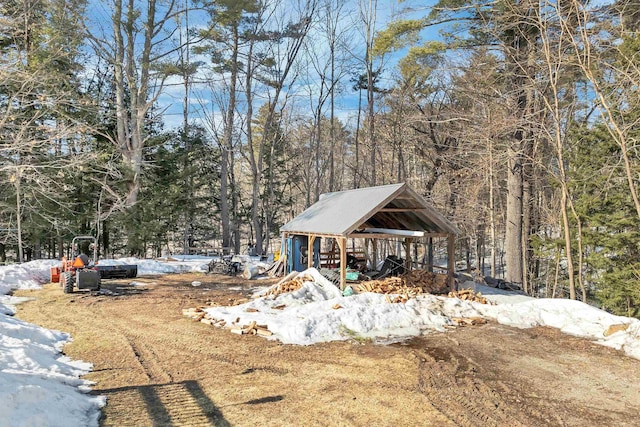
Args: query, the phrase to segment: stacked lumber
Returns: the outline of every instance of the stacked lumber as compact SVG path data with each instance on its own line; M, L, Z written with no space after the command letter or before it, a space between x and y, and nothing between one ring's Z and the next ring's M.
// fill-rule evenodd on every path
M284 274L285 266L282 259L278 259L280 260L274 262L265 272L268 276L273 278L282 276Z
M486 297L482 296L481 292L476 293L471 289L465 289L461 290L449 292L447 296L450 298L457 298L462 300L466 300L470 301L477 302L484 304L488 304Z
M307 274L295 278L283 281L275 285L266 291L262 296L277 296L281 294L295 291L301 288L305 282L314 281L313 277Z

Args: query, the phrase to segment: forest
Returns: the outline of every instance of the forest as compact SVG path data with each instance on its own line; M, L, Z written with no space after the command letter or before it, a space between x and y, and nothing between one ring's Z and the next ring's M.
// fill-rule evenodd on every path
M405 181L462 230L455 245L459 259L518 285L533 296L579 299L618 314L640 316L640 159L638 148L640 109L640 4L631 0L596 2L576 0L424 0L402 1L360 0L2 0L0 12L0 263L63 256L73 235L98 235L101 256L158 256L163 252L215 245L241 252L252 242L259 254L273 251L279 244L279 227L329 192Z

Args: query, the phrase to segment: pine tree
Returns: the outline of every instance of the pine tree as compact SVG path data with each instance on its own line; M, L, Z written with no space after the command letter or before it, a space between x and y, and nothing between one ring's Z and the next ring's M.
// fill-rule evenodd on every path
M64 199L66 188L61 186L73 172L89 161L93 154L86 149L88 142L86 120L90 104L82 94L79 76L81 69L80 52L84 1L42 0L29 2L19 1L7 1L2 4L3 25L0 29L0 145L1 158L0 169L7 182L12 184L9 198L12 198L9 228L15 228L18 246L18 259L23 260L23 233L33 239L36 251L46 231L63 229L67 224L60 224L59 219L63 217L59 206L69 208ZM23 219L29 219L28 223L23 224Z
M640 313L640 222L635 214L634 204L626 186L620 160L621 156L620 148L610 136L604 125L599 125L592 129L584 128L579 135L580 142L576 147L575 156L572 160L571 181L576 200L575 205L583 225L583 238L587 253L586 261L588 278L592 297L604 308L617 314L638 317Z

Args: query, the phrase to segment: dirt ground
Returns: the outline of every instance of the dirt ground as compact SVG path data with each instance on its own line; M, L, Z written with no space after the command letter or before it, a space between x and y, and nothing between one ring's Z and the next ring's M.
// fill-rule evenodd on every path
M216 275L190 274L136 278L137 286L131 286L128 280L102 282L106 293L78 292L66 295L53 283L40 290L17 291L16 295L36 298L18 307L17 317L43 326L72 333L73 341L64 348L65 355L93 363L95 369L85 378L95 382L94 393L108 396L100 424L104 426L437 426L637 426L640 412L640 361L626 357L619 352L545 328L521 330L494 324L463 327L444 333L435 333L400 344L380 345L355 341L303 346L285 345L256 336L241 336L183 317L182 309L215 303L227 305L240 302L258 282ZM203 284L197 288L190 285L195 279Z

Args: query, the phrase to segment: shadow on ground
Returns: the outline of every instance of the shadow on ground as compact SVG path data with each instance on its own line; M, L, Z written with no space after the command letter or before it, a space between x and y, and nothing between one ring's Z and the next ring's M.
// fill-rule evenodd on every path
M151 425L155 426L194 425L230 426L229 422L225 419L222 413L207 396L197 381L188 380L182 382L174 383L131 386L95 391L95 394L107 396L107 405L117 406L121 396L127 398L122 401L129 401L133 394L142 401L146 410L146 414L134 413L126 413L132 406L116 411L124 418L116 420L104 415L99 425Z

